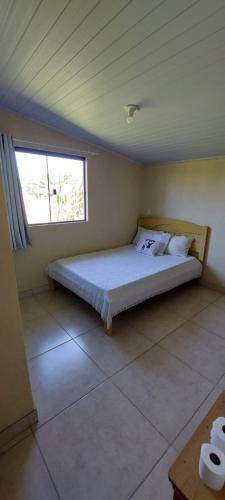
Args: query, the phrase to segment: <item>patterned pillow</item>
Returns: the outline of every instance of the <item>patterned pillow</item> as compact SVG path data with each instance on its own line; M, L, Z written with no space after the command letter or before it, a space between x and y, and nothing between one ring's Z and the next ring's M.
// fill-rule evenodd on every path
M142 253L152 256L158 255L157 254L161 248L161 243L152 239L148 238L144 238L140 240L139 239L138 245L137 243L136 249L138 252Z

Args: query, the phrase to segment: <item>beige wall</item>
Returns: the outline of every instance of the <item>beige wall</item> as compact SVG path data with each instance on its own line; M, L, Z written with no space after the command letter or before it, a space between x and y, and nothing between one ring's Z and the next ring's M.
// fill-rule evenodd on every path
M0 274L1 278L0 299L0 350L1 354L0 365L0 396L1 400L0 419L0 431L23 417L32 411L33 405L26 363L19 306L18 302L16 281L13 258L10 248L9 243L8 227L3 199L2 185L0 177Z
M19 291L23 291L40 287L46 283L45 269L49 262L57 258L82 252L122 245L129 242L135 231L140 205L141 181L143 167L118 156L63 135L51 129L7 112L0 111L0 129L12 134L15 138L45 145L54 145L62 151L66 152L69 148L90 150L99 153L95 156L88 156L88 206L89 218L87 223L62 224L51 226L33 226L31 231L33 243L32 248L22 251L15 252L15 263Z
M141 210L144 214L149 207L153 214L178 218L210 226L212 231L210 240L208 262L204 279L210 283L225 287L225 269L224 265L225 245L224 231L225 199L225 159L198 160L159 166L142 167L123 158L59 133L52 129L4 111L0 111L0 129L12 134L15 138L27 141L27 145L41 143L47 149L57 149L66 152L77 148L97 152L96 156L88 156L88 192L89 218L87 223L62 224L51 226L33 226L31 230L33 243L32 248L22 251L18 251L14 254L18 287L20 291L41 287L46 283L45 269L49 262L57 258L82 252L122 245L129 242L135 231L137 218Z
M145 173L143 191L143 199L142 212L145 214L149 207L152 214L166 216L185 220L198 223L204 225L208 225L211 229L211 233L206 271L204 276L204 280L214 285L225 287L225 158L219 159L198 160L187 162L147 167Z

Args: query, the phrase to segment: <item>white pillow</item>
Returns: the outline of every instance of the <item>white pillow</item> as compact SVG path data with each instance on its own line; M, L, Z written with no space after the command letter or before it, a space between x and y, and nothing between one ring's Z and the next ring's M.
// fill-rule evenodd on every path
M172 236L166 249L166 253L172 255L184 257L187 257L189 249L190 249L192 242L194 238L183 236Z
M158 241L162 244L157 254L158 255L163 255L171 237L171 233L165 233L161 231L148 230L140 226L139 225L137 233L133 241L133 244L138 244L138 243L141 239L146 238L155 239L153 240Z
M138 226L138 230L135 236L135 237L132 242L135 246L136 245L140 239L142 235L145 231L147 231L146 229L140 226Z
M139 252L152 256L158 255L157 254L160 249L161 245L161 243L149 238L142 238L144 239L140 239L136 247L136 251Z

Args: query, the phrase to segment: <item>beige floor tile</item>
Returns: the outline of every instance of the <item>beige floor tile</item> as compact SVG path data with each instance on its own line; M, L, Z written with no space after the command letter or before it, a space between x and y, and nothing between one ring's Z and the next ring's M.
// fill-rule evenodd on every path
M104 331L102 326L76 338L76 342L91 356L106 374L110 376L148 349L152 346L152 343L143 336L135 331L126 321L122 320L119 317L114 319L113 328L113 336L107 336Z
M42 423L55 415L87 393L105 379L104 375L80 348L75 344L73 340L70 341L35 358L30 361L29 366L33 394L35 404L38 410L39 419L39 423Z
M152 302L152 304L149 304L148 311L146 307L145 311L141 310L132 310L128 316L128 322L137 330L144 335L150 340L154 343L158 342L172 331L181 325L185 320L173 312L169 310L167 310L165 306L159 302Z
M33 437L28 437L12 448L0 457L0 499L5 500L58 500L58 498L40 453Z
M213 387L212 384L165 351L157 346L155 346L137 359L121 372L115 375L112 379L116 384L143 413L167 439L171 442L182 428Z
M35 295L35 299L47 312L53 313L60 308L63 308L77 304L80 300L79 297L74 294L65 288L61 287L53 291L48 291L36 294Z
M131 494L153 466L168 446L165 441L150 424L111 383L107 382L94 391L37 431L37 438L51 474L56 485L62 500L107 500L128 499Z
M222 294L220 298L219 299L215 301L214 305L218 307L220 307L224 309L225 309L225 294Z
M159 345L185 362L197 372L206 377L211 381L215 383L221 378L225 370L225 340L209 332L198 325L188 320L186 323L173 332L167 337L161 341Z
M190 438L210 409L216 400L219 396L222 391L217 388L215 388L210 394L197 411L194 415L190 421L181 432L178 436L172 444L179 453L187 443Z
M168 478L168 472L170 467L178 456L176 452L171 446L166 453L162 458L140 487L132 497L131 496L132 500L173 500L173 489L171 484Z
M23 321L32 320L37 318L37 319L45 314L45 311L41 305L37 302L33 296L30 296L20 300L20 304L21 314Z
M180 287L171 294L166 294L158 299L168 308L173 312L178 313L182 318L189 319L199 312L209 304L211 303L222 295L211 289L196 285L189 285L191 284L181 287Z
M29 359L57 346L63 343L71 340L71 338L52 316L46 313L41 316L28 320L24 322L24 336L27 355Z
M218 307L213 304L204 309L204 310L193 318L194 323L195 322L209 331L210 331L224 338L225 338L225 309Z
M53 314L61 326L74 338L96 327L102 323L100 317L95 310L88 305L84 303L78 303L76 305L56 310Z

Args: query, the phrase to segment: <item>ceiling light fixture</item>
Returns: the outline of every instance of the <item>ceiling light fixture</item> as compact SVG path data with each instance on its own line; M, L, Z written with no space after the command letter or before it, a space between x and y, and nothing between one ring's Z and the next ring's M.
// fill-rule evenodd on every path
M140 106L138 105L133 104L129 104L125 106L124 107L125 112L126 110L127 116L127 123L129 124L133 122L134 120L134 116L136 112L140 110Z

